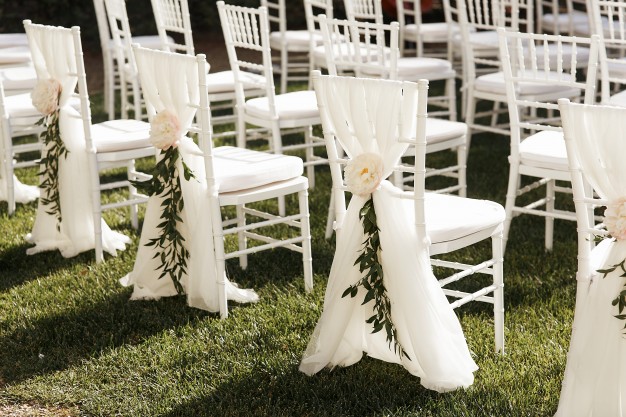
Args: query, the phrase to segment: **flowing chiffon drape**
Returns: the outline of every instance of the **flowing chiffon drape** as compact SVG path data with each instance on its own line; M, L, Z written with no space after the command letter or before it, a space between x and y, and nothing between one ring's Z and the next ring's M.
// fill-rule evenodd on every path
M184 207L179 214L182 220L176 227L182 236L189 254L187 273L183 275L181 282L190 306L214 312L219 312L217 271L214 246L214 236L210 213L212 207L207 188L204 157L202 150L188 137L183 137L177 146L181 157L177 162L177 170L179 174L184 202ZM144 94L147 102L153 106L156 112L166 109L177 116L180 123L186 132L193 121L199 101L198 68L194 62L182 66L179 60L168 59L166 55L138 54L137 58ZM161 297L177 295L177 291L170 277L160 278L160 260L154 257L156 248L145 245L149 240L159 236L157 225L162 222L161 213L162 196L152 195L148 200L139 247L133 270L119 281L126 286L134 285L132 299L157 299ZM241 289L226 279L227 299L242 303L258 301L258 296L252 289ZM196 176L189 180L184 180L182 164L183 160ZM188 105L195 102L195 106Z
M60 98L59 125L61 139L69 152L66 158L61 158L58 162L58 185L62 218L58 229L56 215L48 213L49 208L39 201L33 229L26 239L35 246L26 250L29 255L40 252L58 249L63 257L71 257L95 247L94 219L89 176L89 157L86 147L83 122L79 113L67 104L76 87L77 82L76 73L76 64L72 34L68 31L29 31L28 35L34 65L39 79L56 78L62 85L62 93ZM124 250L130 240L127 236L111 230L103 219L102 230L103 249L114 256L117 250ZM43 158L47 155L49 148L45 147L41 150Z
M384 180L379 189L372 194L376 213L382 250L379 255L384 273L384 283L392 305L392 319L397 331L398 338L409 358L400 358L387 343L385 331L372 333L372 325L365 322L373 313L373 302L363 305L364 291L361 287L356 297L342 297L342 293L361 278L362 274L355 262L364 241L364 233L358 214L367 198L353 195L344 217L337 229L336 250L326 291L323 310L300 365L301 372L312 375L327 367L352 365L361 359L363 353L375 358L402 365L412 374L420 377L423 386L441 392L469 386L473 383L473 372L478 368L472 359L459 322L433 274L429 260L427 242L419 241L415 227L414 212L407 209L398 196L400 190ZM336 131L336 137L351 158L365 152L378 153L384 160L384 177L388 176L406 149L408 144L397 142L396 137L411 137L411 130L415 131L416 97L407 91L394 91L383 86L369 83L365 89L348 88L348 84L322 84L326 94L318 95L319 107L328 109L322 116L326 126L332 126ZM398 117L402 117L402 123L398 123Z
M592 276L581 280L578 285L575 316L562 389L556 417L579 417L626 416L626 337L624 333L624 322L614 317L618 312L617 307L611 305L612 300L621 292L625 280L619 268L605 277L596 270L605 269L621 262L626 258L626 241L603 240L591 253ZM594 114L595 122L589 124L586 113L573 113L576 117L570 117L573 129L585 140L571 140L573 149L586 179L602 199L615 200L626 197L626 164L622 161L626 151L626 142L624 138L626 127L622 109L603 108L601 114Z

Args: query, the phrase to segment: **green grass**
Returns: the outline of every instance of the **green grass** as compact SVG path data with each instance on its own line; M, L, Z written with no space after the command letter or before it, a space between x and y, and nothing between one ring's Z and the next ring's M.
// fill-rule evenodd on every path
M254 305L232 305L228 320L220 320L218 315L187 307L183 296L153 301L129 301L131 289L120 286L118 280L132 269L138 238L121 212L107 215L108 224L132 237L134 243L117 257L96 266L92 251L67 260L54 251L26 257L27 244L23 238L31 229L37 205L20 205L14 217L8 217L6 202L0 204L0 404L38 404L74 410L76 415L107 416L550 416L556 411L570 334L575 290L576 249L574 224L556 221L555 249L549 254L543 251L543 220L526 216L515 218L505 259L506 355L494 354L492 316L489 306L472 302L456 311L478 366L475 382L469 389L440 394L421 388L419 380L399 366L367 358L348 368L339 368L308 377L298 371L298 364L321 311L324 292L334 252L334 242L323 239L331 180L327 168L318 169L317 186L310 194L315 284L314 292L305 295L299 255L281 249L250 256L250 266L243 272L235 262L227 266L231 279L242 286L255 288L262 298ZM473 138L468 170L469 195L503 202L508 174L508 140L481 134ZM489 252L489 244L465 251L458 256L477 259ZM36 182L33 170L21 175L27 181Z

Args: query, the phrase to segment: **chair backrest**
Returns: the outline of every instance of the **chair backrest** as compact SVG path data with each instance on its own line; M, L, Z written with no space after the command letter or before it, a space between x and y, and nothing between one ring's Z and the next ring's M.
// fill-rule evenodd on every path
M626 150L623 134L626 129L626 108L601 105L590 105L571 103L566 99L561 99L559 103L568 158L572 180L575 207L578 226L578 265L577 280L584 286L596 271L591 267L590 252L594 245L594 236L604 236L608 234L600 228L603 224L596 224L593 214L594 207L605 206L617 202L626 196L626 168L620 159Z
M506 86L511 128L511 158L518 158L519 143L528 132L547 131L561 131L557 100L564 97L582 97L585 103L593 103L595 99L598 60L600 41L595 35L590 38L532 34L508 31L501 27L498 31L502 64ZM535 116L529 118L520 116L527 113Z
M587 13L588 0L538 0L536 9L537 33L544 33L547 31L554 34L561 34L574 35L576 27L580 22L579 17ZM546 28L543 16L550 16L549 22L550 26Z
M253 79L245 80L247 85L264 90L268 98L271 112L275 115L275 104L274 99L275 93L272 69L271 52L269 41L269 24L266 7L253 8L231 5L227 5L222 1L218 1L217 4L231 69L235 76L237 105L242 107L245 102L244 87L244 77L246 72L259 74L263 75L263 81L257 81ZM238 50L246 50L246 57L239 57ZM251 62L257 56L256 62Z
M162 49L166 51L177 52L194 55L194 47L188 2L187 0L151 0L153 12L160 41L162 45ZM182 42L176 40L182 38Z
M46 79L53 78L59 80L62 86L62 91L59 103L60 108L67 107L71 97L76 96L76 89L80 98L80 115L72 109L68 112L73 119L82 119L84 138L88 150L94 150L91 133L91 111L87 87L85 67L79 26L75 26L70 29L59 27L34 24L29 20L25 20L24 25L38 79Z
M260 5L266 8L268 17L269 27L270 32L277 32L284 33L287 29L287 18L285 0L261 0Z
M109 50L112 39L112 36L109 27L108 21L104 0L93 0L96 17L97 21L98 31L100 39L101 48L104 54L110 53Z
M319 32L320 30L319 15L325 15L327 19L332 19L334 15L333 0L304 0L304 5L306 22L309 33ZM313 44L315 44L313 38L312 40Z
M127 73L136 74L136 66L134 61L134 57L132 53L132 40L130 26L126 8L126 0L104 0L110 29L112 37L115 57L120 67L120 78L124 81Z
M151 119L159 112L166 110L177 117L183 132L190 132L198 135L198 141L204 154L207 184L215 185L215 175L213 170L212 153L212 134L210 104L208 99L206 75L209 67L204 54L199 54L195 56L155 50L133 45L133 50L137 64L138 72L143 89L147 110Z
M381 0L344 0L344 4L346 15L349 20L368 21L383 24L383 13Z
M353 71L356 77L365 76L392 79L397 79L399 52L398 40L399 34L399 26L397 21L390 24L383 24L361 21L337 19L327 19L324 15L320 15L320 23L329 74L334 75Z
M595 0L590 4L591 24L592 32L600 37L603 46L600 51L600 58L601 102L605 104L609 104L611 93L616 90L620 91L626 88L626 61L623 59L626 54L626 3L618 1Z
M416 223L420 236L426 236L424 217L424 199L425 149L425 123L428 82L424 79L418 83L388 80L335 76L322 76L319 71L314 71L312 77L317 99L332 177L337 224L341 226L346 212L346 190L343 166L351 159L365 153L376 153L383 159L382 179L388 177L398 166L400 158L411 143L415 145L415 165L412 169L415 175L414 193L416 212ZM344 150L347 159L339 158L338 146Z

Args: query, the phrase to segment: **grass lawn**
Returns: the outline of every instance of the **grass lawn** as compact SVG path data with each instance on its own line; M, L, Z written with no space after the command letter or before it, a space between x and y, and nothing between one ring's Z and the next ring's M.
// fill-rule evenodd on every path
M491 305L472 303L456 310L478 367L474 385L468 389L444 394L428 391L402 367L367 358L350 367L323 371L310 378L298 371L299 361L319 316L334 250L334 242L323 239L331 179L327 168L319 168L316 187L310 194L315 290L305 295L299 254L281 250L251 255L248 270L242 271L234 261L227 266L230 278L245 288L255 288L262 298L256 305L232 305L229 319L221 321L218 315L187 307L183 296L153 301L129 301L131 290L117 283L133 266L139 237L121 211L106 214L108 224L132 237L134 244L115 258L108 256L105 263L95 265L93 251L66 260L56 251L27 256L24 237L32 226L37 204L19 205L15 216L7 217L7 203L0 203L0 414L25 406L42 407L52 414L23 414L19 415L111 416L551 416L556 411L571 328L575 291L576 245L575 224L556 221L554 250L547 254L543 249L543 219L525 216L514 219L505 260L506 355L494 354ZM504 202L508 171L508 139L487 135L473 137L468 169L469 196ZM458 254L466 258L485 257L489 244ZM24 181L37 182L33 170L21 174Z

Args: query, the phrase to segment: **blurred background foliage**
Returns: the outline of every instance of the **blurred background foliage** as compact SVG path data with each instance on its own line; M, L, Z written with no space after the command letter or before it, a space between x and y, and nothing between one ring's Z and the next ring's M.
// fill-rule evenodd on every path
M79 25L81 29L83 43L91 45L99 45L99 40L93 3L91 0L0 0L0 32L23 32L23 19L30 19L35 23L57 25L68 27ZM188 0L194 34L197 32L208 33L214 32L221 33L216 4L218 0ZM156 34L156 30L150 0L127 0L126 4L133 35ZM289 23L289 28L302 29L306 27L304 9L298 0L287 0ZM227 3L251 7L259 7L260 0L227 0Z

